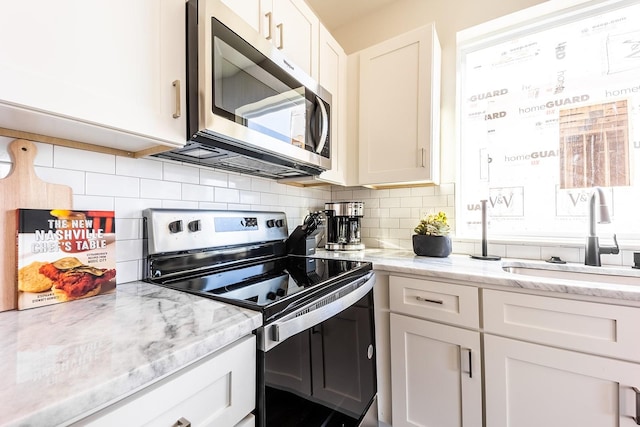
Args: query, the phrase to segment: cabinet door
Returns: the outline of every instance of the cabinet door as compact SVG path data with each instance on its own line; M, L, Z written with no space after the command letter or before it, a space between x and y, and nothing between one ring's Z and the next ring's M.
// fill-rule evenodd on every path
M316 80L318 79L318 54L319 20L307 4L302 0L261 0L261 14L267 22L263 31L263 35L271 40L295 65L303 70L310 76ZM271 16L268 15L271 10Z
M184 111L185 89L185 4L183 0L142 0L134 2L123 0L104 0L91 2L34 0L27 2L12 2L3 12L0 27L2 50L0 57L0 103L15 108L10 123L0 119L0 126L64 138L73 133L74 124L96 125L110 133L105 136L87 133L87 142L124 149L132 148L119 144L118 132L153 138L174 145L184 145L186 134ZM43 118L49 126L43 129L34 117L41 113L58 118L59 129Z
M361 185L439 182L439 141L440 48L434 25L430 24L361 51L359 55L360 60L359 179Z
M480 333L391 313L390 321L392 393L393 399L392 415L394 427L411 426L436 426L440 427L463 426L473 427L482 425L482 386L480 362Z
M254 28L256 32L260 32L261 15L260 14L260 0L221 0L221 2L227 6L240 17Z
M486 398L486 425L493 427L563 427L567 426L598 427L636 426L632 418L636 416L635 395L632 387L640 387L640 365L636 364L508 339L485 334L484 341L484 351Z
M320 26L320 41L319 84L332 94L331 117L331 169L321 174L319 179L343 186L346 182L347 153L346 140L346 84L347 58L343 49L324 26Z
M255 408L256 366L256 345L255 336L249 336L242 339L188 367L78 422L76 426L161 426L184 425L188 422L195 426L230 427L239 423L250 426L254 418L246 416ZM176 423L182 419L182 424Z

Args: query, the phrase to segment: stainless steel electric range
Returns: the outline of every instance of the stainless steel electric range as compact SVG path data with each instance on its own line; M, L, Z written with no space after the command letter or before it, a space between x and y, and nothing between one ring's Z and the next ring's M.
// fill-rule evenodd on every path
M144 228L145 281L260 311L263 317L263 326L257 330L257 375L256 418L258 427L325 427L378 426L377 418L373 289L375 277L369 262L315 258L286 254L288 231L286 215L282 212L227 211L168 209L148 209L143 212Z

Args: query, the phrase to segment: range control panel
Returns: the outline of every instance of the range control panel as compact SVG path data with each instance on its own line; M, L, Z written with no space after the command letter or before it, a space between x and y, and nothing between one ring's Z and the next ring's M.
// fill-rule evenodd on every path
M288 230L285 212L253 211L231 211L180 209L148 209L143 211L144 228L147 241L148 254L155 254L239 245L246 245L254 243L285 240L288 236Z

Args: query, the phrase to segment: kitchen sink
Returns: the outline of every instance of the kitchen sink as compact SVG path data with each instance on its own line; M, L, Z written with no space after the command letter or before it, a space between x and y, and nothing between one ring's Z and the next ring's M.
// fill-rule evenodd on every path
M627 267L592 267L579 264L528 263L524 262L503 262L502 269L507 272L519 275L587 282L592 282L627 285L640 285L640 270Z

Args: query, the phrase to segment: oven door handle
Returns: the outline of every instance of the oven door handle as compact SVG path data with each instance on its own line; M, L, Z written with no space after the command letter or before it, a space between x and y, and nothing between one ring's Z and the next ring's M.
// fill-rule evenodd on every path
M266 351L290 337L319 324L332 317L356 303L370 291L375 283L375 276L373 272L369 272L364 276L319 299L301 308L266 327L265 336L263 336L263 350ZM343 295L344 290L353 289L348 293Z

